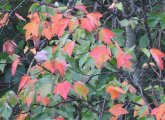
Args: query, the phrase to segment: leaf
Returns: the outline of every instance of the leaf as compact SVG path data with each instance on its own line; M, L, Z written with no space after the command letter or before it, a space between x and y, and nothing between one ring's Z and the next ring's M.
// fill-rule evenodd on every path
M63 49L63 52L68 54L69 57L71 57L74 47L75 43L75 41L71 41L67 43L66 43Z
M77 8L76 9L81 11L87 14L89 12L86 10L86 6L82 5L77 5L73 8Z
M67 68L67 65L65 61L63 60L59 60L61 61L56 60L55 65L55 72L58 72L62 75L60 76L64 76L65 72Z
M99 33L99 39L103 41L107 44L110 44L111 43L111 39L116 36L115 35L111 30L110 30L106 28L104 28L100 30Z
M42 104L45 106L49 104L50 102L49 98L48 97L44 97L42 100Z
M162 104L158 107L153 109L151 113L153 115L155 115L156 119L157 120L164 120L165 116L165 103L163 104Z
M105 45L101 45L103 46L97 46L91 50L90 55L94 60L97 68L101 68L105 62L109 59L110 59L111 54L110 50L109 52Z
M50 61L48 61L44 62L42 66L49 70L53 75L55 72L54 64L56 64L54 62L56 61L52 60Z
M26 24L23 29L25 29L26 30L25 35L26 40L28 40L33 37L36 38L39 36L39 31L40 17L39 18L38 13L34 12L36 13L31 14L28 16L30 19L30 23Z
M89 18L93 25L94 24L96 27L100 25L99 24L100 19L103 15L101 13L97 12L95 12L87 14L87 18Z
M75 82L73 86L74 90L78 95L83 96L86 100L87 98L87 94L89 93L89 89L83 84L85 83L79 82Z
M106 90L106 92L110 94L111 95L111 99L115 100L113 99L119 99L120 98L120 94L126 94L126 92L122 89L118 87L108 86Z
M62 14L57 14L51 18L52 24L51 23L52 27L52 33L58 36L59 37L61 37L64 33L65 28L66 28L69 22L69 19L65 18L62 18Z
M74 17L72 17L69 21L68 27L70 32L72 32L79 26L79 22L78 18Z
M156 62L158 66L162 71L164 67L162 58L165 57L165 54L159 50L155 48L151 48L150 51L152 56Z
M58 83L55 87L54 89L54 93L55 95L60 94L61 97L65 100L66 100L68 95L71 88L70 82L69 84L67 81L63 81L62 83Z
M113 105L109 110L110 113L114 115L114 116L118 118L120 115L127 114L129 112L125 109L121 107L123 107L123 104L115 104L117 105Z
M28 114L24 112L26 111L21 111L21 113L25 113L26 114L21 114L15 119L18 120L25 120L28 115Z
M89 20L91 19L86 18L82 18L81 21L81 26L80 24L81 28L85 29L89 32L91 33L95 28L96 28L94 24L91 24L93 23Z
M17 67L20 62L21 61L17 58L13 61L11 70L12 76L14 76L16 72Z
M30 82L31 78L31 77L27 75L23 75L25 76L22 76L19 86L18 90L20 91L20 90L24 89L29 82Z
M52 120L65 120L65 119L61 117L59 117L57 118Z
M20 14L16 13L15 12L15 16L19 19L23 21L25 21L27 20L23 18Z
M149 114L149 108L145 105L145 101L142 99L140 99L137 103L141 105L143 106L141 106L135 105L134 112L134 117L138 116L138 113L140 118L144 117ZM144 107L144 110L142 111L142 107ZM141 109L142 113L141 111L141 114L139 114Z
M7 25L9 20L8 21L9 15L9 13L5 13L5 14L1 20L0 18L0 28L2 28L2 26Z
M117 67L118 69L122 67L123 68L125 68L130 69L132 65L132 62L129 60L132 59L132 56L124 52L120 47L116 41L115 43L117 50L116 61L117 59Z
M46 21L43 23L43 27L42 36L44 36L49 40L53 37L52 28L50 23Z
M46 97L47 95L51 93L52 84L48 82L49 83L46 83L40 86L38 90L36 90L38 91L36 92L40 94L42 98Z
M15 50L15 49L17 46L17 45L14 41L10 40L7 40L3 45L3 52L6 52L10 55L14 54Z
M30 91L28 95L26 97L24 101L24 103L26 103L29 108L33 100L35 92L34 91Z

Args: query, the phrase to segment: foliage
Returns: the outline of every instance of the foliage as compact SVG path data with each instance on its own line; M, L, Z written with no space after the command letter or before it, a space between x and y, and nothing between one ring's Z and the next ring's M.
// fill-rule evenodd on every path
M164 2L157 0L127 0L123 1L117 0L116 2L107 0L70 0L66 1L40 0L18 0L14 1L0 0L0 41L1 49L0 56L0 76L1 80L0 85L0 119L19 120L34 120L38 119L45 120L71 120L75 119L90 120L96 119L105 120L129 119L148 120L165 120L165 99L164 60L165 54L162 52L165 50L164 43L165 15L163 6Z

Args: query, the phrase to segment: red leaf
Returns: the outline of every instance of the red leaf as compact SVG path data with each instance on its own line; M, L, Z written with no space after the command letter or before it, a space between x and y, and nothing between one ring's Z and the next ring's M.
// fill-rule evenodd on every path
M99 39L103 41L107 44L110 44L111 42L111 40L115 35L112 31L106 28L104 28L100 30L99 33Z
M76 5L75 7L76 9L81 11L87 14L89 12L86 10L86 6L82 5Z
M154 48L151 48L150 50L151 54L156 62L158 66L162 71L164 67L162 58L165 57L165 54L159 50Z
M125 109L121 107L123 107L123 104L117 104L113 106L111 106L113 107L109 109L109 112L114 115L114 116L118 118L120 115L127 114L129 112Z
M122 67L123 68L125 68L130 69L132 65L132 62L129 60L133 57L130 55L125 53L120 47L116 41L115 43L117 50L116 61L117 59L117 67L118 69Z
M34 14L30 14L28 17L30 18L30 23L26 24L23 29L25 29L26 30L25 35L26 40L28 40L33 37L36 38L39 36L39 29L38 31L40 22L40 16L39 18L38 13L32 13Z
M65 120L65 119L61 117L59 117L57 118L52 120Z
M22 76L19 86L18 90L20 91L20 90L24 89L29 82L30 82L31 78L30 76L25 75L23 76Z
M108 86L106 91L111 95L111 99L115 100L113 99L119 99L120 98L120 94L126 94L126 92L120 88L118 87L109 86L109 88Z
M16 72L17 67L20 62L21 61L17 58L13 61L12 65L12 69L11 70L12 76L14 76Z
M24 21L26 21L26 19L25 19L20 15L17 13L15 13L16 17L21 20Z
M49 61L47 61L43 63L43 66L47 69L53 74L55 73L55 68L54 67L55 61L53 60Z
M42 36L44 36L49 40L53 37L52 28L50 23L46 21L43 23L43 27Z
M55 95L60 94L61 97L66 100L68 95L71 88L70 82L69 84L67 81L63 81L62 83L58 83L55 87L54 89L54 93Z
M7 52L10 56L11 55L15 52L15 47L16 49L17 45L14 41L8 40L3 44L3 52Z
M71 42L66 43L64 47L63 52L67 53L69 57L71 57L73 49L74 49L75 42L73 41L69 41Z
M101 45L103 46L98 46L92 49L90 53L90 55L94 60L97 68L101 68L105 62L109 59L110 59L111 54L110 50L109 52L105 45Z
M96 27L99 26L99 22L101 17L102 17L102 14L97 12L93 12L95 13L91 13L87 14L87 18L91 19L90 20Z
M55 72L59 72L61 75L62 77L64 75L67 68L67 65L65 61L64 60L58 61L56 60L55 65L54 69L55 67Z
M162 104L158 107L153 109L151 113L151 114L156 116L156 120L164 120L165 116L165 103L163 104Z
M81 26L82 28L88 30L86 31L91 32L96 28L95 25L89 20L91 19L86 18L82 18L81 21Z

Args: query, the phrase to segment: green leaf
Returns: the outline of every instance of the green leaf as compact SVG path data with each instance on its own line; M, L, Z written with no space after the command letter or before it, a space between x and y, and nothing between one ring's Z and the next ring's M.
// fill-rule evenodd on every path
M42 85L41 85L38 90L38 91L42 97L43 98L47 96L47 95L51 93L52 85L51 83L47 83Z
M149 59L150 57L150 51L146 48L141 48L141 50Z

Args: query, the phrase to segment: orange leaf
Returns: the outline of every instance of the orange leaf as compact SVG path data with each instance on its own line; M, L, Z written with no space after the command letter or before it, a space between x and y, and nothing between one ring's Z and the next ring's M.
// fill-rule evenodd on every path
M72 32L79 26L79 20L75 17L73 17L73 18L69 20L69 25L68 23L69 31Z
M14 76L16 72L17 67L20 62L21 61L17 58L13 61L11 70L12 76Z
M156 120L165 120L163 119L165 116L165 103L163 104L162 104L158 107L153 109L151 113L151 114L156 116Z
M150 50L151 54L156 62L158 66L162 71L164 67L162 58L165 57L165 54L159 50L154 48L151 48Z
M91 19L86 18L82 18L81 21L81 26L82 28L88 30L86 31L91 32L96 28L95 25L89 20Z
M73 49L74 49L75 42L73 41L69 41L71 42L66 43L64 47L63 52L67 53L69 57L71 57Z
M39 32L38 28L39 30L40 19L37 13L34 13L28 16L30 19L31 20L30 23L26 24L23 29L25 29L26 30L25 35L26 40L28 40L32 37L38 37L39 36Z
M54 67L55 61L53 60L49 61L47 61L43 63L43 66L47 69L53 74L55 73L55 68Z
M27 75L23 75L25 76L22 76L19 86L18 90L20 91L20 90L24 89L29 82L30 82L31 78L31 77Z
M49 104L50 102L49 98L48 97L44 97L43 99L42 97L42 104L45 106Z
M106 28L104 28L100 30L99 33L99 39L103 41L107 44L110 44L111 42L111 40L115 35L112 31Z
M113 105L112 108L109 109L109 112L114 115L114 116L118 118L120 115L127 114L129 112L125 109L121 107L123 107L123 104L115 104L117 105Z
M122 67L123 68L125 68L130 69L132 65L132 62L129 60L133 57L132 56L124 52L120 47L116 41L115 43L117 50L116 61L117 59L117 67L118 69Z
M21 111L21 113L24 113L22 114L20 114L16 119L17 120L25 120L28 115L27 112L25 115L24 112L25 111Z
M33 100L35 92L34 91L30 91L28 95L26 97L24 101L24 103L26 103L29 108Z
M83 96L86 100L87 97L87 93L88 95L89 91L88 87L85 86L84 83L80 82L75 82L73 86L74 90L78 95Z
M101 45L103 46L97 46L91 50L90 55L94 60L97 68L101 68L104 63L109 59L110 59L111 54L110 50L109 52L105 45Z
M5 25L7 25L9 20L8 21L9 13L7 13L2 17L4 18L0 19L0 28Z
M64 60L58 61L56 59L55 66L55 72L59 72L61 75L62 77L64 75L67 68L67 65L65 61Z
M3 52L7 52L10 56L11 55L15 52L15 47L16 49L17 45L14 41L8 40L3 44Z
M68 95L71 88L70 82L69 84L67 81L63 81L62 83L58 83L55 87L54 89L54 93L55 95L60 94L61 97L65 100L66 100Z
M17 13L15 13L16 17L21 20L24 21L26 21L26 19L25 19L20 15Z
M42 36L44 36L49 40L53 37L52 28L50 23L46 21L43 23L43 27Z
M120 98L120 94L126 94L126 92L122 89L118 87L108 86L106 90L111 96L111 99L115 100L113 99L119 99Z
M51 22L52 20L52 33L58 35L56 36L61 37L64 33L64 31L67 26L69 22L69 19L63 18L62 19L62 14L56 14L56 15L52 17Z

